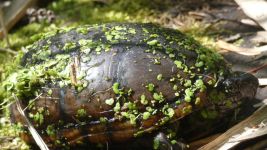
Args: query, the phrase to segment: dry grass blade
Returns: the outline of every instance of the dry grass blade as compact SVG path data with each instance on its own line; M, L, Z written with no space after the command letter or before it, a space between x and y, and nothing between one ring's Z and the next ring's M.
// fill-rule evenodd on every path
M27 126L35 141L41 150L49 150L48 146L45 143L41 137L31 123L26 116L24 112L21 107L19 100L16 96L17 95L13 94L14 99L16 100L16 104L17 108L20 113L24 118L26 120Z

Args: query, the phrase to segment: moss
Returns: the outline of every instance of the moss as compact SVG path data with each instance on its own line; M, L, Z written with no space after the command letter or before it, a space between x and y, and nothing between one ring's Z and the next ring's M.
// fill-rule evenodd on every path
M114 103L114 99L112 98L108 98L110 99L106 99L105 102L107 105L113 105Z
M150 112L144 112L143 115L143 119L146 120L151 116Z
M99 119L100 123L105 124L109 121L108 120L106 117L100 117Z
M194 84L197 89L201 89L200 90L202 93L205 89L206 91L206 87L202 79L197 79L199 80L196 80Z
M55 136L56 134L56 130L54 125L48 125L46 129L46 131L47 135L51 136Z
M164 95L163 97L162 92L158 93L153 93L153 98L161 103L162 102L164 101Z
M190 87L192 85L192 81L190 80L186 80L186 82L184 84L185 87Z
M192 96L194 95L194 91L192 89L188 88L185 90L185 98L184 98L186 102L191 102Z
M37 127L39 123L39 125L42 125L44 122L44 116L42 112L36 112L35 114L29 113L29 117L33 119L33 120L36 124L37 122Z
M85 35L88 33L88 28L80 27L79 26L76 30L77 32Z
M163 114L169 117L170 118L172 118L173 117L175 113L173 109L174 108L172 108L168 105L164 105L164 107L162 109Z
M148 90L149 91L151 92L154 91L155 85L153 83L150 83L146 86Z
M85 117L86 117L87 113L85 109L81 108L82 109L78 109L76 115L76 117L80 118Z
M205 109L201 111L201 114L203 118L208 119L214 119L218 116L218 112L215 110L209 110Z
M136 34L136 30L132 28L131 28L127 31L132 34Z
M128 108L130 110L136 110L137 108L136 109L136 104L131 102L126 102L125 104L124 102L124 107Z
M120 111L121 107L120 103L118 102L116 102L114 109L113 107L114 112L118 113Z
M155 40L148 41L147 44L151 46L153 46L157 44L158 42L158 41L154 39Z
M195 66L198 67L202 67L204 65L203 61L200 61L196 63Z
M158 65L162 64L161 63L159 58L155 58L154 60L154 64Z
M76 43L74 42L69 42L65 43L65 44L63 48L63 50L70 50L76 47Z
M183 69L183 65L181 61L175 60L174 63L178 69Z
M141 96L141 101L140 99L141 104L146 105L148 104L148 100L147 100L145 95L143 93Z
M174 89L175 91L178 90L178 86L176 85L174 85L173 87L173 91Z

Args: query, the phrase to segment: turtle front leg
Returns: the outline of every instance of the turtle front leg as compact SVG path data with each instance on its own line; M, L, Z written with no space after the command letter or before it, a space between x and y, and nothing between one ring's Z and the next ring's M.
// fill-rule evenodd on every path
M184 150L188 149L188 146L185 144L181 142L176 142L172 144L171 142L164 133L161 132L159 133L154 137L153 148L156 150Z

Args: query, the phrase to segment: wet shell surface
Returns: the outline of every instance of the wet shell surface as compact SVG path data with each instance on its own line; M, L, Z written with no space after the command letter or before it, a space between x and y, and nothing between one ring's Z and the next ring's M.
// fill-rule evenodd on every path
M222 57L215 52L202 46L198 42L176 30L163 28L150 24L113 24L94 25L68 29L62 29L43 35L42 39L27 47L28 51L21 59L22 71L15 75L23 90L15 89L28 117L47 143L61 146L72 145L87 142L91 143L122 142L160 130L164 125L178 121L192 112L214 103L222 103L218 97L215 102L208 96L211 91L214 95L224 97L214 89L220 77L228 76L229 70ZM24 120L13 105L11 109L13 121L25 124ZM22 132L22 137L29 143L33 142L28 133Z

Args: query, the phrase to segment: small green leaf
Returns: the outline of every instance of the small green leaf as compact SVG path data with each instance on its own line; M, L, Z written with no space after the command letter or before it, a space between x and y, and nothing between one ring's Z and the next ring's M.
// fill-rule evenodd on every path
M185 84L183 85L186 87L188 87L192 85L191 80L186 80Z
M86 110L82 108L80 109L78 109L76 115L78 117L85 117L87 114Z
M112 109L116 112L119 112L120 110L120 103L118 101L115 105L116 106Z
M150 112L144 112L143 115L143 119L146 120L150 117L151 113L150 115Z
M175 60L174 63L177 67L179 69L183 69L183 65L181 61Z
M159 94L157 93L153 93L153 98L158 101L162 102L164 99L164 98L161 92Z
M157 80L160 80L158 81L162 80L162 74L158 74L157 76Z
M119 86L119 82L118 84L117 82L113 84L112 88L115 94L119 94L120 93Z
M148 100L146 100L146 96L144 95L145 94L141 95L141 104L145 105L148 104Z
M159 42L155 39L151 41L148 41L147 44L151 46L158 44L157 43Z
M155 86L153 85L155 84L150 83L147 85L148 91L152 92L153 91Z

